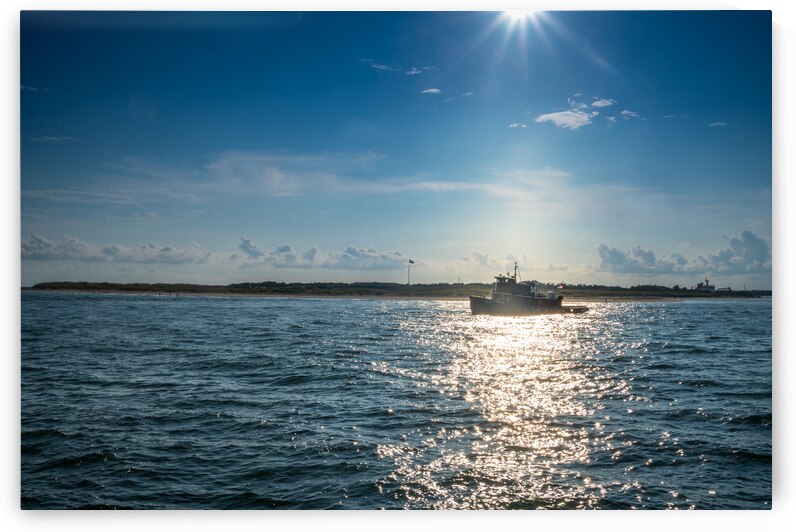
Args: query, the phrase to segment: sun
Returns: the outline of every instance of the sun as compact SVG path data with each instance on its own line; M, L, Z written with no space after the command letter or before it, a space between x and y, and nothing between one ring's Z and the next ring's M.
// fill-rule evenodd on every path
M513 24L524 22L533 21L536 17L537 12L530 10L509 10L503 12L503 17Z
M504 12L498 17L497 21L505 26L507 35L510 36L516 32L520 35L521 42L525 43L525 36L529 26L539 33L541 29L542 12L530 10L510 10Z

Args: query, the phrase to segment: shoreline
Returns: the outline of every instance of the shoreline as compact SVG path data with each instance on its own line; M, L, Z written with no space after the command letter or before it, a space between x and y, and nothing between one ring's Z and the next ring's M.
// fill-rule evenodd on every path
M468 301L470 296L416 296L357 294L340 295L322 294L286 294L264 293L210 292L147 291L101 290L38 289L28 288L22 288L21 293L27 292L44 293L118 295L158 297L212 297L237 298L324 299L381 300L411 301L415 300L436 301ZM569 302L584 303L604 303L653 302L684 302L688 300L715 300L728 301L772 299L771 297L695 296L686 297L674 296L640 296L636 295L596 297L592 296L568 296L564 295L564 305Z

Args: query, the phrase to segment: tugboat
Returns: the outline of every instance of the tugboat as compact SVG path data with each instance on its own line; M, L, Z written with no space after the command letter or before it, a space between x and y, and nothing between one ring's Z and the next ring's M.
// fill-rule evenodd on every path
M581 313L586 311L589 307L581 306L562 306L563 297L552 290L544 294L538 293L536 281L520 281L517 263L515 262L513 275L498 275L490 298L482 296L470 296L470 307L473 315L485 314L490 315L526 315L544 313Z

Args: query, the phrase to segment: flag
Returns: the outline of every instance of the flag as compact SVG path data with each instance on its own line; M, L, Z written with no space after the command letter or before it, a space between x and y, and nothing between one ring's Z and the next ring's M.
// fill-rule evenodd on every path
M557 287L559 289L563 289L564 287L564 283L560 283Z
M409 259L409 264L413 264L416 262L411 259Z

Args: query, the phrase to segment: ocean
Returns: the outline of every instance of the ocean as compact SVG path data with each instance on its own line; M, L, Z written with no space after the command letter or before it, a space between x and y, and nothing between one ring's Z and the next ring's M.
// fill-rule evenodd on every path
M24 292L21 309L21 508L28 509L770 509L772 493L772 300L707 300L590 303L587 314L519 317L471 316L467 301L173 296Z

